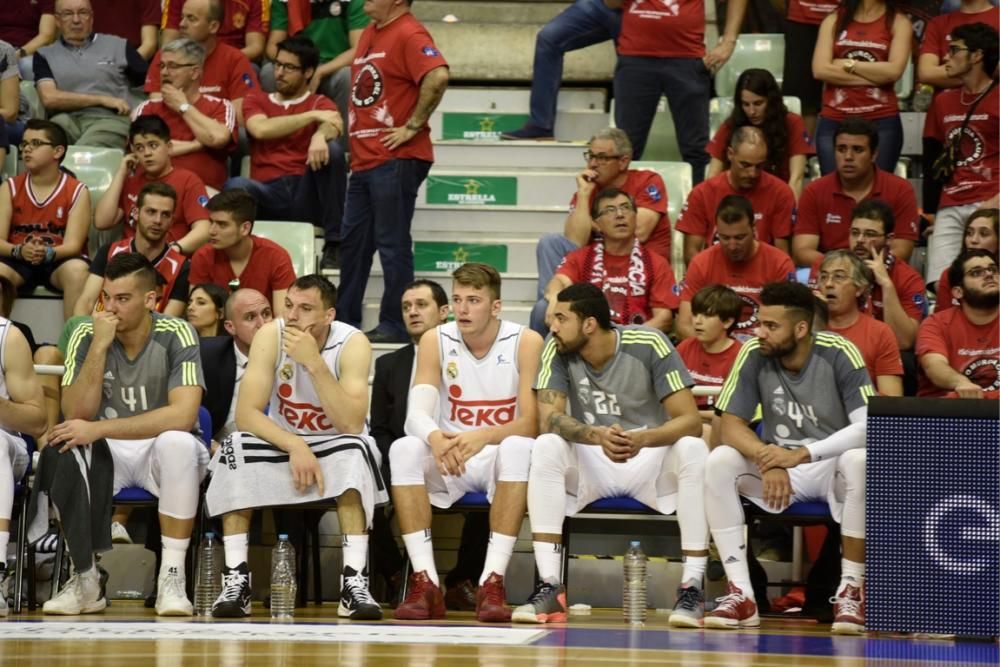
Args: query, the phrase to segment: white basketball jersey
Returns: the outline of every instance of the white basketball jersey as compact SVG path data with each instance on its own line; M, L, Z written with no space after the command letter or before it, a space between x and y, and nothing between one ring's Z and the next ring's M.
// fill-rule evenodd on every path
M506 424L519 416L517 351L523 325L501 320L498 334L489 352L481 360L474 357L465 344L455 322L450 322L440 326L438 332L442 373L441 377L439 405L440 415L439 424L444 431L459 432Z
M315 434L332 435L340 433L328 419L307 369L287 356L281 347L281 340L285 326L284 318L280 318L277 327L279 356L275 371L274 389L269 406L269 417L283 428L291 432L304 435ZM331 325L328 336L320 352L322 357L334 376L339 380L339 362L341 353L348 339L355 334L360 334L359 329L335 320ZM367 422L361 435L368 435Z

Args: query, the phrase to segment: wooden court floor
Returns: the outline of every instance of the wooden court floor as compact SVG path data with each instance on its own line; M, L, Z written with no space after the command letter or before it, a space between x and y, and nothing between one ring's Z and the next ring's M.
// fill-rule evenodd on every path
M56 619L35 612L12 615L0 623L0 665L80 666L155 665L159 667L224 667L242 665L332 665L425 666L436 665L578 667L586 665L739 666L853 667L863 665L1000 665L1000 648L996 642L920 640L900 636L832 637L827 627L806 621L765 620L761 630L734 632L667 629L665 615L652 615L644 628L633 630L621 623L619 610L596 610L589 616L573 616L567 624L539 626L517 625L499 627L476 624L471 614L449 613L448 621L423 624L338 622L333 604L299 610L294 624L272 624L266 609L255 607L252 619L226 622L195 619L160 619L136 602L116 601L104 614Z

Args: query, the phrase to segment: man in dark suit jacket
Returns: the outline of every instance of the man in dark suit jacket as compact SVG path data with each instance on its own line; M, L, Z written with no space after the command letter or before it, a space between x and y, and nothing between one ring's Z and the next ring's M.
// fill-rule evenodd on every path
M418 280L405 287L402 299L403 320L412 343L376 359L370 410L370 430L382 454L383 474L387 484L391 484L389 465L389 449L393 442L403 436L407 409L407 399L413 378L415 347L423 333L445 322L449 312L447 295L438 283L428 280ZM484 565L489 533L488 512L471 512L466 515L456 565L445 578L446 590L445 601L448 608L461 611L474 611L476 607L475 584ZM376 569L388 580L401 571L404 563L389 530L387 518L377 511L372 532Z

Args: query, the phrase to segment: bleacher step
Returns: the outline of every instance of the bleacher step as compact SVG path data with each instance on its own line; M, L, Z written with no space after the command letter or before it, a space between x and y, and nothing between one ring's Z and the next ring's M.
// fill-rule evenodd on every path
M512 141L471 143L467 141L455 140L443 140L434 142L435 165L441 167L472 167L515 168L522 169L529 166L535 169L558 168L582 168L583 159L582 154L587 146L585 142L554 142Z
M483 141L500 140L500 133L519 129L528 121L529 115L527 110L506 112L471 107L452 111L436 111L429 121L432 139L439 140L462 140ZM610 125L610 115L602 109L596 110L562 110L557 112L554 133L557 141L586 141L599 130Z
M428 204L482 205L535 206L550 207L567 206L576 188L575 175L580 167L579 163L575 168L521 169L477 167L472 168L435 165L418 192L418 201Z
M470 110L493 111L504 113L528 113L530 103L530 87L482 87L457 85L448 87L437 109L439 111L461 111ZM604 111L607 105L607 91L603 88L561 88L558 93L557 104L557 111Z
M549 207L491 206L468 205L464 206L448 205L428 205L418 200L412 224L413 234L427 234L457 232L473 227L472 233L491 233L507 235L522 235L537 238L548 233L561 233L568 211L567 205Z

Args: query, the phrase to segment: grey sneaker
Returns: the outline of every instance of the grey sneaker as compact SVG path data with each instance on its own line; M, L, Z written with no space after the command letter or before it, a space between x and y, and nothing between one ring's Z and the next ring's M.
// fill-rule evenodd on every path
M517 607L512 614L512 622L535 623L566 622L567 618L566 588L562 584L543 581L537 585L535 590L526 604Z
M681 584L677 591L677 600L668 621L670 626L677 627L700 628L704 617L704 595L703 591L696 581L692 579Z

